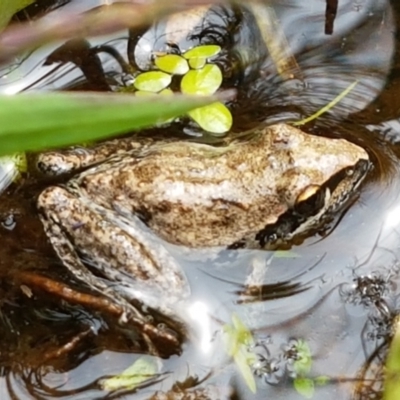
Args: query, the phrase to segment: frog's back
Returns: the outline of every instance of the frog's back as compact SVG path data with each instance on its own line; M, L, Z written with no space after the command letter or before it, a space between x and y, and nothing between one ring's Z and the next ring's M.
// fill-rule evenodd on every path
M114 207L133 214L138 213L150 228L168 241L195 247L223 245L229 245L276 222L280 216L290 209L304 190L311 185L322 185L337 172L353 164L359 157L364 156L362 149L345 141L313 137L293 128L282 131L283 125L277 125L249 141L221 148L187 142L179 142L156 146L144 154L136 153L122 163L110 168L108 179L111 190L104 192L104 182L98 182L105 179L104 173L89 175L85 186L91 194L99 188L103 191L97 193L96 200L104 196L104 204L112 203Z

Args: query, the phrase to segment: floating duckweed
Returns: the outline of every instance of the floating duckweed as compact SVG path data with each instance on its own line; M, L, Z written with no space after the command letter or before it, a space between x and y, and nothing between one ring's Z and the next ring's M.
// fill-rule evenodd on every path
M135 80L134 85L137 90L152 92L156 93L166 88L171 82L171 77L170 75L160 71L151 71L149 72L145 72L137 76Z
M178 55L172 54L167 54L169 55L162 56L155 59L155 65L162 71L175 75L182 75L186 74L189 70L188 61L182 57Z
M232 124L232 117L231 113L227 107L223 104L219 102L215 102L207 106L197 108L193 110L188 113L191 118L204 130L216 134L223 134L227 132L231 128Z
M190 68L195 69L200 69L204 67L206 63L206 58L202 57L196 57L188 59Z
M182 78L181 85L181 89L182 93L187 94L213 95L217 91L221 84L223 79L221 70L217 65L211 64L207 64L204 68L197 70L191 70Z
M221 47L217 45L202 45L193 48L187 51L183 54L183 57L187 59L196 58L209 58L214 56L217 54L221 51Z

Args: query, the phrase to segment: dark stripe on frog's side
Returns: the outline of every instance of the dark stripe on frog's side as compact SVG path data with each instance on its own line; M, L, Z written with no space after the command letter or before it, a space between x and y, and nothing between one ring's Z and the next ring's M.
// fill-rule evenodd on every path
M350 197L357 195L356 190L361 182L362 178L371 167L371 163L365 160L361 160L357 163L355 168L349 167L342 170L337 173L318 190L319 191L303 202L299 203L279 217L276 223L267 225L263 229L256 233L254 238L261 248L273 244L279 240L290 240L294 236L293 233L297 231L305 221L315 215L325 206L327 207L315 228L320 227L322 223L327 222L332 219L337 212L349 201ZM346 175L358 174L360 179L348 179L348 189L340 191L340 198L329 205L329 201L333 198L339 185L346 181ZM245 238L228 246L229 249L237 249L247 247L247 241ZM325 193L328 188L331 194L328 200L328 206L324 203Z

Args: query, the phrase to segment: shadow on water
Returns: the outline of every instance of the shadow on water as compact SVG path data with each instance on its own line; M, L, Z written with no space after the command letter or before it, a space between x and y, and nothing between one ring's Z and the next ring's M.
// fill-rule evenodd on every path
M191 398L249 398L297 399L295 363L299 356L299 349L305 342L310 351L311 361L307 373L296 375L315 388L315 398L370 399L382 390L382 364L390 335L391 324L398 309L400 214L399 204L400 180L398 139L400 131L398 97L400 49L394 35L400 22L400 6L383 0L339 1L332 35L325 35L325 2L315 1L306 2L291 0L275 6L275 11L302 74L286 81L277 73L274 61L264 49L253 15L227 7L215 7L205 25L189 39L181 38L181 47L216 41L227 50L219 61L225 68L227 86L237 86L238 96L233 106L234 130L239 131L261 123L300 119L320 109L356 80L358 85L333 110L304 128L311 133L333 137L344 137L365 147L374 163L374 169L356 202L333 223L333 229L306 239L286 252L226 250L213 254L208 250L185 251L169 244L164 245L183 265L192 289L192 297L179 311L193 323L193 340L184 344L182 353L157 362L159 371L150 385L132 394L132 398L151 399L155 390L168 391L175 384L175 396L192 387ZM36 291L15 279L15 271L35 271L70 284L77 290L83 289L67 275L51 251L37 219L33 200L44 183L31 176L20 185L11 187L1 196L0 258L1 290L0 399L49 398L129 398L134 391L108 393L101 389L104 377L118 374L140 357L142 343L135 333L117 324L115 319ZM11 66L3 67L0 91L8 94L37 90L114 90L129 79L123 65L134 62L140 69L146 69L153 51L164 51L170 39L165 32L165 21L136 37L133 32L64 44L52 44L36 50ZM256 342L253 352L259 357L254 370L258 393L253 395L223 349L222 325L231 323L233 313L253 332ZM51 2L53 14L70 9L84 11L99 5L98 1ZM317 377L330 378L318 387Z

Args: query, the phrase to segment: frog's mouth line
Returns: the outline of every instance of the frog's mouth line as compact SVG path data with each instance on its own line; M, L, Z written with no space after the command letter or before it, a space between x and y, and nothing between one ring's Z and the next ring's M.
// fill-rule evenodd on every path
M356 165L342 169L321 186L314 194L305 200L298 203L292 208L280 216L274 224L266 225L265 228L257 233L255 239L259 242L261 247L280 241L286 242L292 240L295 236L309 232L314 229L323 228L325 224L332 220L335 216L335 214L348 204L350 200L357 196L357 190L371 168L372 164L367 160L362 159L358 161Z

